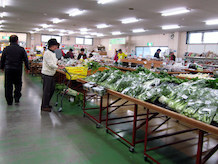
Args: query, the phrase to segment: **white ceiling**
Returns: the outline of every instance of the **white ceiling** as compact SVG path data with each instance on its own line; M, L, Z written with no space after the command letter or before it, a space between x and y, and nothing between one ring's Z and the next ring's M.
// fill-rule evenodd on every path
M96 32L105 34L107 37L111 37L111 31L120 31L124 33L124 35L136 35L132 33L132 29L141 28L148 30L147 32L138 34L137 35L141 35L159 33L166 33L161 29L161 25L176 24L182 25L180 29L168 31L170 32L214 29L218 29L218 25L206 26L204 21L218 18L218 0L116 0L109 4L101 5L97 4L97 0L7 0L8 5L4 8L0 7L0 12L6 12L9 14L5 17L1 19L6 21L2 25L2 31L19 32L27 32L31 31L35 28L41 28L39 24L50 24L55 29L60 29L71 30L77 32L79 32L79 28L85 27L90 29L90 32ZM191 8L192 12L182 15L163 17L161 16L160 12L169 9L176 8L178 7L184 7ZM78 8L86 10L88 11L82 15L74 17L70 17L67 13L71 8ZM130 24L121 24L120 19L129 17L137 17L143 20L139 22ZM97 29L95 25L99 24L104 23L112 25L111 27L104 29ZM53 18L65 19L65 21L58 24L53 24L51 20ZM61 32L56 31L51 33L45 30L39 32L45 34L53 34L57 35ZM80 33L75 33L74 36L80 36ZM129 8L135 8L132 12Z

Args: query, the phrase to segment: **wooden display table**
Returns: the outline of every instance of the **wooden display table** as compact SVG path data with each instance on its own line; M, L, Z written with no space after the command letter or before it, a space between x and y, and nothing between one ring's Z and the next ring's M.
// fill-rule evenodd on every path
M197 70L185 69L184 68L185 71L193 73L208 73L212 74L214 72L206 70L201 71Z
M216 152L218 148L218 144L214 145L214 146L202 160L202 150L205 134L210 133L218 137L218 127L204 123L200 121L185 116L165 108L158 106L154 104L137 99L109 89L107 89L107 108L106 123L106 127L107 131L111 132L124 142L130 145L130 151L134 151L135 144L142 142L145 144L144 153L145 159L149 158L155 162L160 163L153 158L146 152L154 150L167 146L180 143L189 141L194 139L193 137L191 138L187 135L188 138L178 141L173 141L172 143L150 148L147 147L147 143L154 140L168 137L182 134L190 132L197 131L199 135L198 142L197 154L196 159L196 164L200 164L205 162ZM109 112L110 104L109 106L110 100L109 97L111 96L126 100L131 102L135 104L133 115L133 121L132 119L133 124L132 141L129 141L118 134L120 132L116 132L109 127L112 125L124 123L128 123L126 122L115 123L110 123L111 118L109 118L110 110ZM152 130L155 131L161 126L168 122L171 118L179 121L189 126L190 129L178 131L173 133L166 134L153 137L154 136L150 135ZM159 114L166 116L166 120L155 128L155 130L149 126L149 121L156 118ZM142 106L147 109L146 117L144 122L139 125L137 124L138 118L137 120L138 114L138 105ZM144 140L136 141L136 130L143 126L145 124L145 136ZM76 81L83 83L88 82L83 79L79 79Z

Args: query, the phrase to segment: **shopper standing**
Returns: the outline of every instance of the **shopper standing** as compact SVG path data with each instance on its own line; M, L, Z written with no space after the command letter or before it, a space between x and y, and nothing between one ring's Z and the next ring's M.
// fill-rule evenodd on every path
M60 44L58 42L57 49L55 51L56 57L59 61L62 57L63 56L65 56L64 52L60 49Z
M122 49L119 49L118 54L118 59L120 60L126 58L128 56L126 54L122 52Z
M42 69L43 87L43 95L42 99L41 110L44 111L51 112L52 105L51 107L50 105L50 101L54 93L55 89L55 83L54 76L58 67L57 63L58 59L56 57L55 51L58 47L58 43L59 44L56 39L50 39L48 42L48 49L45 53L43 59Z
M3 51L1 61L1 66L2 72L4 69L5 75L5 95L8 105L12 105L13 103L13 98L15 99L15 103L18 104L20 100L22 93L21 95L22 85L22 78L23 62L25 62L26 69L29 71L28 58L26 52L24 48L18 45L18 36L14 35L11 35L9 40L10 44L10 45L6 47ZM14 90L13 86L14 84L15 88ZM14 91L14 96L13 93L13 89Z
M154 58L155 57L159 59L160 57L160 55L161 49L157 49L156 53L154 54Z
M84 60L87 59L87 55L83 52L85 52L85 49L84 48L81 48L80 52L81 51L78 56L77 59L78 60L82 59L81 58L81 56Z
M170 52L170 60L175 61L176 60L176 56L175 56L174 52Z
M74 55L73 50L71 47L64 57L65 58L69 58L74 59Z

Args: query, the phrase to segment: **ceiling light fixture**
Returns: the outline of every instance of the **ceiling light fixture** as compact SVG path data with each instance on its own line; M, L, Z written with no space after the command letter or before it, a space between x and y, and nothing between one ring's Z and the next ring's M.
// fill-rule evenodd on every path
M91 38L91 36L87 35L86 34L85 38Z
M163 16L169 16L183 14L188 13L192 10L191 9L183 7L179 8L178 8L162 11L161 14Z
M56 24L62 22L64 20L57 18L53 18L52 21L55 25Z
M76 32L72 31L68 31L68 34L74 34Z
M35 31L41 31L43 29L36 28Z
M1 19L2 18L6 16L8 14L5 12L1 13L0 14Z
M31 34L34 34L36 32L34 31L30 31Z
M218 25L218 19L212 19L214 20L210 20L206 21L206 25Z
M99 33L95 32L91 32L93 33L90 33L90 35L97 35Z
M6 4L6 0L0 0L0 6L4 8L5 8Z
M106 4L114 1L115 0L98 0L98 4Z
M67 31L65 29L61 29L59 30L61 33L65 33Z
M129 17L131 18L126 18L121 20L122 23L125 24L134 23L139 21L141 20L133 17Z
M81 33L81 35L85 35L89 33L86 31L81 31L80 35Z
M103 37L105 35L101 33L99 33L98 32L97 37Z
M162 26L163 31L164 30L175 29L177 29L181 27L178 25L164 25L166 26Z
M82 15L85 11L86 13L86 10L82 10L75 8L76 9L72 9L68 14L70 14L68 15L74 17L75 16Z
M47 30L50 32L56 31L54 30L56 29L51 29L51 28Z
M51 26L52 25L45 24L40 25L44 28L47 28Z
M86 28L80 28L80 31L83 32L87 32L89 30Z
M5 20L0 20L0 24L2 24L4 21Z
M123 34L119 31L116 31L112 32L112 35L119 35Z
M98 28L108 28L110 26L106 24L100 24L95 26Z
M138 28L140 29L133 29L132 32L135 33L139 33L147 31L142 28Z

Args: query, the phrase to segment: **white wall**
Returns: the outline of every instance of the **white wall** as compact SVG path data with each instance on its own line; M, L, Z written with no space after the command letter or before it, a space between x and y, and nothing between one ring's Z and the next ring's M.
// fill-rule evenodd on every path
M119 49L121 48L124 52L129 53L133 50L135 50L135 47L138 46L147 46L148 41L153 43L153 46L167 46L171 49L176 50L176 53L177 57L183 57L185 52L187 51L186 38L186 32L176 32L174 33L174 37L172 40L171 37L170 37L172 33L160 34L151 35L135 36L131 36L125 37L126 39L126 44L124 45L109 45L110 38L105 39L101 39L101 45L105 46L109 56L111 57L114 56L115 50L115 49ZM122 38L122 36L118 37L116 38Z

